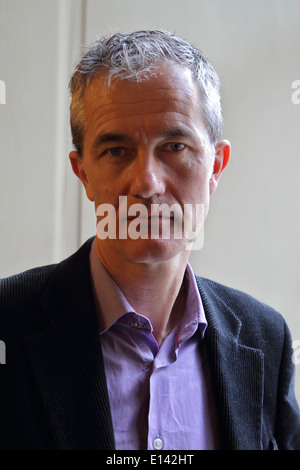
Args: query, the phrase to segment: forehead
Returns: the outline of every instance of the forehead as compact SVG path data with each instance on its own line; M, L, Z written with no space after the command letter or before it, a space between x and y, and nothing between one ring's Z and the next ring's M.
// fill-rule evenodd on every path
M86 92L85 99L86 132L92 134L103 128L110 131L110 127L115 125L127 127L134 124L152 124L156 123L160 125L165 121L173 121L190 127L203 125L201 117L201 97L199 88L192 76L191 71L173 63L167 63L155 68L154 72L147 78L139 82L125 79L121 80L117 79L113 80L109 86L106 85L104 76L100 74L93 79Z

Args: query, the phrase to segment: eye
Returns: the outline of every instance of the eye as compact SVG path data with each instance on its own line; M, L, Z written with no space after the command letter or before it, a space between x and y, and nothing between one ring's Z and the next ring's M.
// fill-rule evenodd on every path
M185 149L186 147L186 145L180 142L169 142L164 146L164 150L172 152L179 152Z
M105 152L108 154L113 157L117 157L121 156L124 152L124 149L121 147L116 147L109 149Z
M125 157L129 155L130 154L130 150L124 147L111 147L113 148L108 148L103 151L101 155L103 156L107 156L111 158Z

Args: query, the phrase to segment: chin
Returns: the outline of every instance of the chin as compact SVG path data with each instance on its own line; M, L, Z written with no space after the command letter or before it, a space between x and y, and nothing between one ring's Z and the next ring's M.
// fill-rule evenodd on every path
M184 240L146 239L139 239L135 240L119 240L118 247L119 250L125 257L133 262L140 263L151 263L165 261L172 259L184 252L188 253L186 249L188 245Z

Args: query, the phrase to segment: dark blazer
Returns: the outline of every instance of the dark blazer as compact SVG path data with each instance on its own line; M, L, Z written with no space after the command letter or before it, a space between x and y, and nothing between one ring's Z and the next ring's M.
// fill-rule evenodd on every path
M79 251L58 265L37 268L1 281L0 312L0 338L6 344L6 365L0 365L0 449L114 449L114 438L106 380L90 277L89 258L91 239ZM223 448L228 449L300 449L300 417L292 386L293 372L291 357L292 353L289 333L283 318L271 308L240 292L205 279L196 278L208 321L205 342L210 364Z

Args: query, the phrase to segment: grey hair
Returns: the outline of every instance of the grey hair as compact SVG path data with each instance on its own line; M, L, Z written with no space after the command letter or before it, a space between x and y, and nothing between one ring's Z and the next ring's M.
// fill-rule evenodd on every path
M86 126L84 111L84 98L87 87L98 72L104 72L107 86L109 86L113 79L124 79L140 81L148 79L158 62L164 60L175 62L191 70L192 75L198 84L201 92L203 117L206 124L210 140L213 145L221 138L223 124L220 94L220 82L217 74L209 62L204 58L199 50L184 40L166 31L154 30L140 31L129 34L116 33L108 37L98 37L88 48L77 65L69 83L72 99L70 109L70 118L73 144L79 155L83 158L83 143Z

